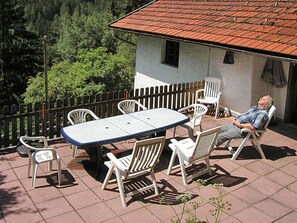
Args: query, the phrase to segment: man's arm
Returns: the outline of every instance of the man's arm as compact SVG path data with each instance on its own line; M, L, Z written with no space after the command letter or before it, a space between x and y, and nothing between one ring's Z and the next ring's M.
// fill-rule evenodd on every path
M255 127L250 124L251 123L246 123L242 124L235 118L233 118L232 123L240 128L246 128L251 130L255 130Z

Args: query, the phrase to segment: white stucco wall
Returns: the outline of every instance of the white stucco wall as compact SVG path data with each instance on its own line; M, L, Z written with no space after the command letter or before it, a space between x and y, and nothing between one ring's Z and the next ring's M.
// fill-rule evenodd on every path
M163 85L170 84L192 82L192 81L203 80L207 76L208 66L208 55L209 51L208 47L195 45L191 44L181 43L180 46L180 51L179 66L178 68L168 65L162 63L165 50L165 40L156 38L143 36L139 36L137 43L136 61L136 65L135 88L143 88L149 86Z
M252 105L255 105L260 97L269 93L273 98L277 108L276 117L283 119L284 115L287 88L274 88L260 78L267 59L267 58L243 52L234 52L234 64L224 64L223 60L226 50L217 48L186 43L180 43L180 55L178 68L167 65L162 63L165 50L165 46L166 40L162 39L144 36L139 36L137 44L136 63L135 88L142 88L169 84L184 83L201 80L208 76L221 78L222 82L221 89L222 93L220 106L232 111L239 112L243 112ZM288 77L289 62L282 62L287 79Z

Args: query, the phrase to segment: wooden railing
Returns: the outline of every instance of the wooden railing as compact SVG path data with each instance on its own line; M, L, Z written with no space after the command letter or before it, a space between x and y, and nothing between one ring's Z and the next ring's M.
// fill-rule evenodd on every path
M161 86L142 89L138 89L129 91L109 92L110 93L61 100L51 101L47 104L43 103L27 104L8 106L4 106L0 114L0 148L17 145L20 136L25 135L33 136L44 135L51 139L51 138L60 137L60 130L65 126L69 125L67 118L67 113L72 110L78 108L90 108L98 117L102 118L117 115L119 114L117 107L118 102L127 98L139 100L144 105L148 108L154 108L163 107L173 109L178 109L194 102L195 90L202 88L203 81L198 82L194 82L172 85Z

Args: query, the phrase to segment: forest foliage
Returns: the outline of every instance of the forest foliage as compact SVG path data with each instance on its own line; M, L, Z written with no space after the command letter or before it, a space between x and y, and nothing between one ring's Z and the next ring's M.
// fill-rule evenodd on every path
M44 64L45 60L44 54L46 48L46 55L48 83L48 93L49 99L63 99L61 98L96 94L116 90L131 89L133 85L134 70L135 62L136 36L125 33L113 32L107 27L109 23L151 1L144 0L21 0L8 0L0 2L0 25L1 29L0 34L1 41L0 46L0 106L8 104L40 102L45 100ZM117 37L121 37L132 44L120 41Z

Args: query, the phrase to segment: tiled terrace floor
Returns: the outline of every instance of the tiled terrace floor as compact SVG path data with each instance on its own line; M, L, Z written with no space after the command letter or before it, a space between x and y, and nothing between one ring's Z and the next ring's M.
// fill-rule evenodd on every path
M146 194L132 198L128 198L128 208L122 208L116 185L109 185L107 190L101 190L102 181L106 173L106 169L102 169L102 177L98 182L94 178L93 168L82 165L78 160L88 158L82 149L76 160L71 157L70 145L62 139L50 142L57 146L58 152L62 158L64 181L61 187L52 183L57 177L56 172L48 172L46 166L41 166L37 180L37 188L31 189L31 179L27 179L27 158L19 157L14 149L0 149L0 223L7 222L69 222L74 223L85 222L89 223L94 222L170 222L170 219L175 218L175 212L180 214L183 206L175 202L175 196L184 193L194 194L192 201L198 201L202 198L206 200L214 195L214 191L210 186L206 186L202 191L198 192L195 183L190 183L188 187L184 186L179 172L175 170L171 176L166 176L166 170L171 153L167 146L157 169L157 179L161 194L158 198L152 194ZM226 223L251 222L255 223L278 222L290 223L297 222L297 161L296 157L297 143L297 129L278 123L273 127L271 127L261 141L264 152L267 156L267 160L260 159L260 155L251 147L245 149L236 161L231 161L229 152L224 149L215 150L211 157L211 162L214 172L213 176L204 176L212 183L224 183L223 189L228 193L226 199L232 204L231 210L223 213L221 221ZM220 118L216 120L211 116L206 116L202 128L207 129L225 123L227 118ZM210 223L215 222L208 211L213 207L207 204L197 210L197 217L206 220L206 214ZM133 144L133 139L125 143L116 143L115 146L119 148L131 148ZM187 131L179 126L177 131L178 138L186 137ZM158 201L160 197L164 197L173 206L160 205ZM167 138L172 138L172 128L167 133Z

